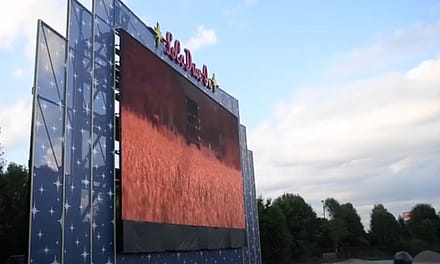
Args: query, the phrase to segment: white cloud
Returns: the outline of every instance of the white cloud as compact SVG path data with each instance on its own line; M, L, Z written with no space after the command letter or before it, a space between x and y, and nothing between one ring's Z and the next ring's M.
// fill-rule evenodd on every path
M25 70L21 68L19 68L15 69L12 73L12 77L15 79L19 79L23 77L27 74Z
M254 150L258 193L273 197L285 192L298 193L311 202L316 208L320 208L320 200L329 197L334 197L342 202L349 201L359 207L365 224L367 223L371 207L377 203L388 204L395 214L404 209L409 210L415 201L432 203L440 209L440 196L437 189L440 184L440 107L440 58L425 61L412 69L402 73L386 74L372 78L337 85L321 87L305 87L296 93L291 99L279 104L276 108L274 122L265 122L250 133L250 145Z
M440 43L440 22L429 24L421 24L408 28L400 29L395 31L390 34L384 34L378 35L365 45L337 55L335 56L333 64L329 68L328 74L331 76L344 77L355 75L375 74L391 67L400 65L403 63L407 63L414 59L429 55L432 50L437 48Z
M400 173L405 170L409 168L413 165L412 158L410 157L406 157L390 165L389 167L394 174L396 174Z
M212 45L216 44L217 40L216 34L214 30L212 29L208 29L201 25L201 26L198 27L196 36L191 38L186 42L185 41L184 46L188 48L192 51L194 51L204 46Z
M258 0L244 0L244 4L248 6L251 5L255 4L257 1Z
M422 62L419 67L416 68L409 71L407 75L408 78L414 80L421 80L424 82L428 82L439 83L440 81L440 74L437 72L432 71L431 69L436 68L440 68L440 60L429 60Z
M2 1L2 10L5 10L0 17L0 48L11 50L21 53L23 50L15 50L17 43L22 43L24 40L25 54L29 59L33 59L35 52L35 40L36 36L37 20L41 19L51 26L60 33L64 35L65 33L66 15L67 9L66 5L67 1L61 0L23 0L19 1ZM84 0L79 2L85 2L86 6L90 6L90 1Z
M0 143L4 146L6 150L11 149L19 145L24 143L28 143L30 133L31 107L31 103L29 99L25 101L19 101L16 103L2 108L0 112L0 127L1 131L0 136Z

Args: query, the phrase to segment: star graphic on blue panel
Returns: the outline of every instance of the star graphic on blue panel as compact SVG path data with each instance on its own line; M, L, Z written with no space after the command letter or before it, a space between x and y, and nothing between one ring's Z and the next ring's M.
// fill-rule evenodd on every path
M114 194L111 189L107 192L107 193L109 197L110 200Z
M35 202L34 204L31 211L33 216L33 219L35 219L36 214L40 212L35 206Z
M38 234L37 232L37 235L39 239L40 241L43 235L44 235L41 230L41 228Z
M55 254L54 259L50 264L60 264L57 260L56 256Z
M46 244L46 247L42 250L45 252L46 256L50 250L47 246Z
M54 182L55 187L56 185L57 191L58 193L59 191L60 186L62 186L61 181L60 183L59 179L58 177L56 182Z
M40 191L41 195L42 195L45 190L43 187L43 186L42 184L38 190Z
M84 250L81 254L82 258L83 256L84 261L85 263L88 255L89 255L87 251L86 252L86 248L84 248Z
M85 186L85 188L89 188L88 187L90 183L88 179L87 178L81 181Z

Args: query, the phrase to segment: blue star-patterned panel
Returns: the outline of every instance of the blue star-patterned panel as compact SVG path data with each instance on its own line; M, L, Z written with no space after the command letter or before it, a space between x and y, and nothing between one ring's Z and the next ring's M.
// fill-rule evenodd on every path
M249 246L251 242L250 229L250 209L251 199L249 189L249 169L247 155L248 154L247 145L246 130L245 126L241 125L239 132L240 141L241 157L242 166L243 182L243 193L245 209L246 233L246 245L242 248L243 254L243 263L250 263L250 253Z
M251 242L249 246L250 254L249 252L250 258L250 263L256 264L261 263L260 238L259 232L258 215L258 211L257 204L255 199L256 195L255 182L254 172L253 157L253 152L249 150L247 152L247 159L249 174L249 192L248 194L251 202L250 205L249 221L250 225L248 233Z
M40 20L38 24L36 66L35 73L33 114L31 164L32 185L31 194L29 263L57 263L61 261L63 199L63 172L64 168L63 153L65 118L64 120L65 100L65 60L66 40Z
M74 1L69 1L67 41L68 42L67 85L66 89L67 97L67 115L66 148L65 200L64 205L65 214L64 229L64 263L90 263L91 247L91 217L92 213L91 202L91 190L92 186L90 153L92 152L91 144L92 138L91 132L92 116L92 57L91 53L93 44L92 31L92 15L86 8Z
M114 82L114 33L113 28L98 17L95 17L94 40L93 46L94 54L93 85L93 148L92 152L93 168L93 212L92 235L93 239L92 258L93 263L109 263L114 262L115 249L114 238L115 233L114 202L114 126L114 107L115 103Z

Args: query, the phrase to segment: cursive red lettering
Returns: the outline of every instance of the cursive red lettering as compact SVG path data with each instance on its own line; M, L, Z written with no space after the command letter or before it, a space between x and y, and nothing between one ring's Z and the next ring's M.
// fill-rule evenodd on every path
M177 59L178 64L182 67L185 65L184 62L184 56L181 54L180 54Z
M195 77L197 78L197 69L195 63L192 63L192 69L190 70L192 70L191 74Z
M185 70L189 72L192 72L192 58L190 50L186 49L184 49L185 55Z
M166 33L165 48L165 53L169 56L171 57L172 52L171 49L172 34L169 32Z
M181 54L181 44L179 40L174 40L174 43L172 45L173 38L172 34L167 31L165 41L165 52L169 58L182 67L186 71L190 73L198 82L202 81L203 85L209 89L216 90L212 81L208 76L208 69L206 65L204 65L200 68L197 68L196 64L192 62L192 57L191 53L189 49L183 49L184 54Z
M202 80L204 85L207 86L208 84L208 70L206 65L203 65L202 68L201 74Z
M176 40L174 42L174 49L172 57L172 59L176 61L177 63L178 56L180 53L180 41Z

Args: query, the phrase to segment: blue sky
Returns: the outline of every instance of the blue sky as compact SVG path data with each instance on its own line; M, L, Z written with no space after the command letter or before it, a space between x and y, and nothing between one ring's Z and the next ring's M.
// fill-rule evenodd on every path
M254 150L257 192L267 197L274 197L284 192L298 193L314 206L320 215L320 200L331 196L343 202L349 201L354 203L366 224L373 204L381 202L396 215L411 208L416 202L428 202L440 210L440 195L435 187L440 185L440 73L440 5L438 1L267 1L259 0L213 1L180 0L176 1L157 1L129 0L125 3L150 26L159 21L163 32L168 31L192 49L194 60L199 64L207 64L210 72L214 72L221 87L239 99L242 123L248 126L249 147ZM2 131L0 138L9 161L27 163L30 125L29 125L36 19L40 17L64 35L66 0L26 0L2 3L8 11L0 17L0 124ZM80 0L86 6L90 6L89 0Z

